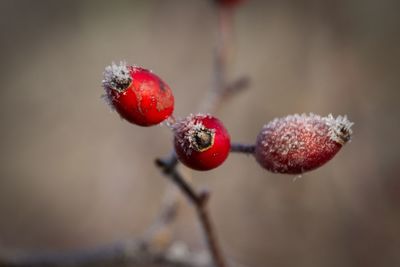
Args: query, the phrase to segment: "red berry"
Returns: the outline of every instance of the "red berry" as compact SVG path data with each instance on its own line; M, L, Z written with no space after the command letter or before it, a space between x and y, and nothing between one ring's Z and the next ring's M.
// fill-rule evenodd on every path
M197 170L209 170L217 167L223 163L228 156L230 149L230 137L227 131L221 122L216 118L212 116L198 114L200 115L191 115L173 125L174 135L174 146L178 158L182 163L191 168Z
M270 171L279 173L294 174L300 174L304 172L312 170L324 164L332 158L340 150L343 145L349 141L352 133L351 127L353 124L345 117L339 116L335 119L332 115L326 117L322 117L313 114L307 115L296 115L298 114L276 119L264 126L257 138L255 152L256 159L261 166Z
M142 126L149 126L157 124L163 121L172 114L174 107L174 97L169 86L156 75L150 71L146 69L134 66L129 66L122 62L118 65L114 64L105 68L103 86L106 93L105 97L108 103L119 113L121 117L134 124Z
M242 2L244 2L244 0L214 0L216 3L222 6L229 7L233 7Z

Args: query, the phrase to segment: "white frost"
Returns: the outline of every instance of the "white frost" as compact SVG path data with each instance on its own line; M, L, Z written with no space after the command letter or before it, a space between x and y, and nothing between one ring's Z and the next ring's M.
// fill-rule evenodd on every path
M120 89L119 85L123 84L127 84L129 83L131 79L129 69L125 61L121 61L119 65L115 64L113 61L111 65L110 65L106 67L104 73L103 72L104 78L102 81L103 86L107 91L110 87L111 88L115 90L120 90Z
M354 123L349 121L346 115L342 116L339 115L339 116L335 118L330 113L328 116L324 118L325 121L329 128L329 131L330 139L343 145L348 141L350 140L352 134L352 130L351 128Z

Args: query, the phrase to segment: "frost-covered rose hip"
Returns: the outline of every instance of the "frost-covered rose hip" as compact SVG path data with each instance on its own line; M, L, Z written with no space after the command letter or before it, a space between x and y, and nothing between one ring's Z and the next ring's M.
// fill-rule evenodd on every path
M209 170L217 167L223 163L228 156L230 149L230 137L227 131L221 122L216 118L212 116L198 114L200 115L191 115L173 125L174 137L174 146L178 158L182 163L191 168L197 170Z
M313 114L305 115L307 114L299 115L296 114L274 120L263 127L257 138L255 150L255 155L256 159L261 166L270 171L278 173L297 174L312 170L324 164L332 158L341 148L345 144L350 140L352 132L351 127L353 124L345 117L339 116L335 118L331 115L323 117Z
M113 64L105 68L103 86L106 92L105 97L108 103L119 113L121 117L134 124L142 126L149 126L157 124L163 121L172 114L174 107L174 97L169 86L156 75L150 71L146 69L134 66L129 66L122 62L119 65Z

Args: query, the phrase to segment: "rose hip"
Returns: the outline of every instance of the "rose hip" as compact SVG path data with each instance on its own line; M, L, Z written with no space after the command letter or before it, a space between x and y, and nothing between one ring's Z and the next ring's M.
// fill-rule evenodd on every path
M350 140L352 132L351 127L353 124L345 117L339 116L335 119L332 115L326 117L322 117L314 114L306 115L297 115L297 114L274 120L263 127L257 138L255 150L255 155L256 159L261 166L270 171L278 173L297 174L312 170L324 164L332 158L341 148L345 144Z
M113 64L105 68L103 86L106 92L105 97L110 106L118 112L122 118L134 124L142 126L151 126L159 123L163 121L171 115L174 109L174 97L169 86L155 74L148 70L140 67L126 65L125 63L121 62L120 65Z
M178 158L182 163L191 168L197 170L209 170L217 167L223 163L228 156L230 149L230 137L227 131L221 122L216 118L212 116L198 114L200 115L191 115L184 119L178 122L173 126L174 134L174 146Z

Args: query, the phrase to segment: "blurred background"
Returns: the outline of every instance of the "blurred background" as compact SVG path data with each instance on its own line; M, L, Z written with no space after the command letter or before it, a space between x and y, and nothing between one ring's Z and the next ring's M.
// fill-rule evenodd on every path
M0 5L0 120L0 253L7 254L50 250L63 251L92 247L141 235L157 215L167 182L153 165L154 158L168 154L171 147L171 134L166 127L139 128L121 120L100 98L102 74L105 65L122 60L151 69L166 81L174 91L178 118L194 112L212 84L212 71L217 19L212 1L200 0L97 1L1 0ZM208 172L191 172L197 188L207 187L213 192L210 208L225 254L247 266L261 267L266 266L400 266L400 189L399 140L400 32L399 1L346 0L326 1L305 0L265 1L248 0L237 9L234 19L234 55L228 76L250 75L251 87L227 103L217 114L227 127L234 141L253 142L262 125L276 117L297 113L347 115L355 123L353 140L328 164L295 180L293 176L272 174L259 168L252 157L234 154L218 169ZM196 246L200 235L193 212L188 206L175 225L174 237Z

